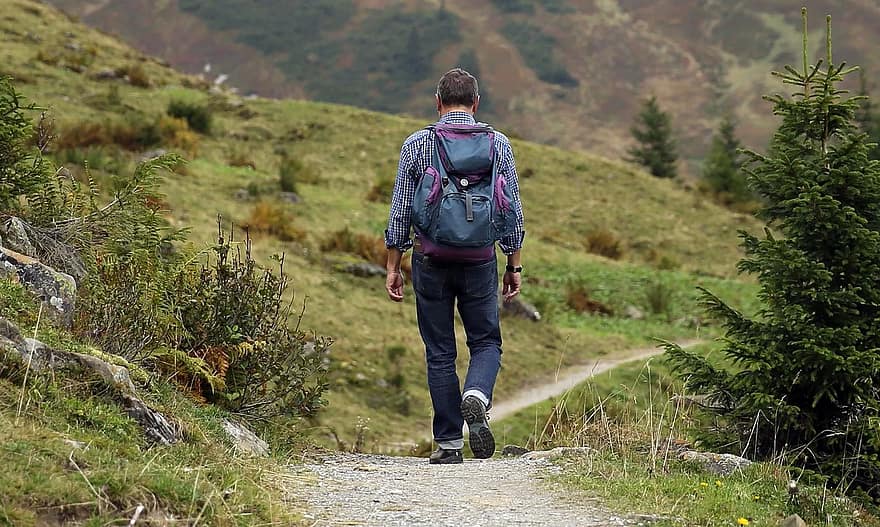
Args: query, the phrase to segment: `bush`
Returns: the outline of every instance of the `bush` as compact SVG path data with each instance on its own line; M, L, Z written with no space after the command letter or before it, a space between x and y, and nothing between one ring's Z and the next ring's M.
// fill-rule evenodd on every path
M162 139L162 143L178 151L185 153L191 157L195 157L198 152L199 144L200 140L199 136L191 131L186 120L167 116L163 116L158 119L157 126Z
M117 69L117 75L126 77L132 86L144 88L150 88L152 84L148 75L141 64L134 64Z
M645 300L650 312L656 315L665 315L668 321L672 319L675 293L674 289L664 282L660 280L656 280L648 283L645 289Z
M587 249L590 253L595 254L616 260L620 259L623 255L622 243L613 232L603 229L591 231L587 235L584 244Z
M170 102L166 112L169 116L186 120L190 129L202 134L207 135L211 132L213 118L211 110L206 106L196 104L178 100L175 100Z
M387 253L384 238L351 231L348 227L329 235L321 245L321 250L326 252L335 251L352 254L360 257L367 261L384 267L387 257Z
M79 122L63 129L56 140L56 146L60 149L67 149L84 148L103 145L116 145L124 149L132 151L139 151L156 146L162 142L162 136L157 122L139 120L137 117L129 117L125 122Z
M227 164L232 167L243 168L249 168L252 170L256 170L256 163L251 156L242 150L237 149L232 152L227 160Z
M282 205L268 201L259 201L254 207L244 227L254 232L275 236L284 241L294 241L301 242L305 240L307 234L294 226L295 219L292 213Z
M373 185L367 194L366 199L373 202L390 202L396 179L396 175L393 174L387 175L388 174L377 177Z
M589 297L591 293L588 287L582 284L576 284L569 286L566 295L566 304L570 308L578 313L599 314L612 316L614 313L612 308L596 300Z
M279 170L279 180L281 190L285 192L296 192L297 183L308 184L314 184L319 182L320 178L316 170L311 166L296 158L290 157L286 153L282 156Z

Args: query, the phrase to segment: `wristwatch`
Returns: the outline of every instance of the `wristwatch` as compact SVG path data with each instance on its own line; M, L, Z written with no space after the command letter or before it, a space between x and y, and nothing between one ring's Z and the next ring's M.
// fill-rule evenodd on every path
M522 266L517 266L515 267L509 264L506 265L506 270L507 272L516 273L520 273L524 270Z

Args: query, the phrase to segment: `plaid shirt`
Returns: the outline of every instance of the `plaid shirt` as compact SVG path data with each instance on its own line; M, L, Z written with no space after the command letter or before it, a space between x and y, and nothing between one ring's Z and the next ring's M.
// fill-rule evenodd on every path
M408 137L401 150L398 170L393 193L388 225L385 235L386 247L399 249L404 252L412 246L411 232L411 208L417 181L431 164L434 153L435 145L431 131L421 130ZM507 184L513 196L513 206L516 217L516 227L513 233L500 240L499 244L503 252L508 255L521 249L524 236L524 224L514 157L508 138L501 133L495 132L495 150L500 157L499 174L506 178ZM446 114L440 119L440 123L475 124L473 116L465 112L454 111Z

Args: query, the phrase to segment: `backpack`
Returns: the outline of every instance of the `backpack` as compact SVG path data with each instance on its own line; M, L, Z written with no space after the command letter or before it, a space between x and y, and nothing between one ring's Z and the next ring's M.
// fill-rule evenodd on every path
M498 173L500 157L495 150L495 131L486 124L469 125L440 123L427 127L434 137L435 145L432 163L417 181L412 206L413 224L422 244L424 255L440 259L458 261L483 261L491 259L494 254L494 243L512 232L515 227L512 195L505 178Z

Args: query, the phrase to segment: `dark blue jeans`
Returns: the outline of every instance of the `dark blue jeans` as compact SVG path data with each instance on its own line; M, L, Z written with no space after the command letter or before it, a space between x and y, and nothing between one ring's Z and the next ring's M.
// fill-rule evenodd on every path
M461 264L438 262L414 252L412 260L412 278L416 297L418 326L426 348L427 378L434 410L433 431L435 442L459 440L463 437L463 420L460 408L463 393L456 370L457 351L454 329L454 308L456 301L466 334L470 357L468 370L464 385L464 392L473 389L478 390L491 400L493 389L500 366L502 341L499 322L497 265L494 257L490 262L479 264Z

